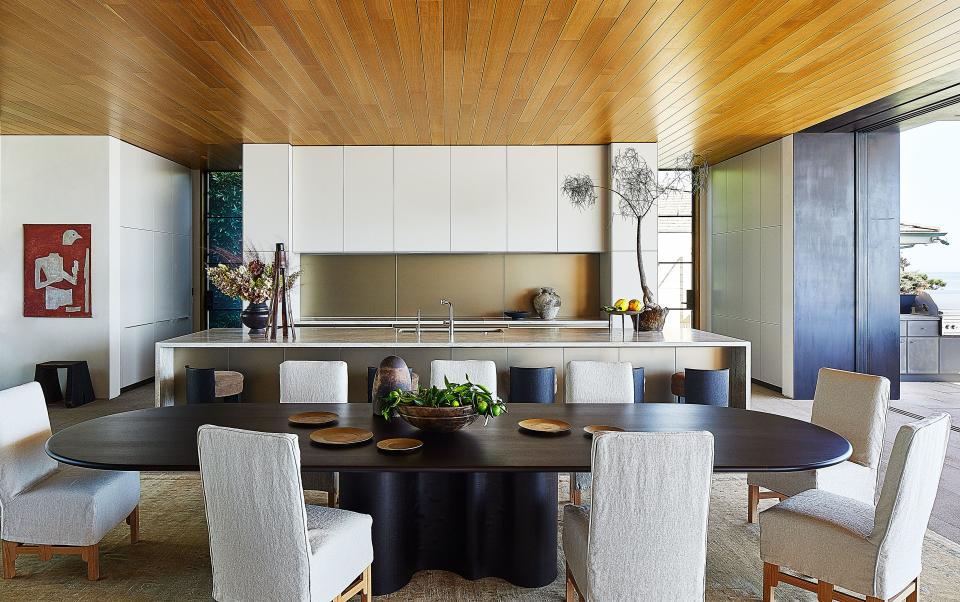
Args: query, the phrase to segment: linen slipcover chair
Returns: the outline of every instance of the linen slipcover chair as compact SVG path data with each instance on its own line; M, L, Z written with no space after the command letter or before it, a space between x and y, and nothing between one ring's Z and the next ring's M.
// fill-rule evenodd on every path
M365 602L371 599L370 565L373 559L371 516L334 508L305 505L300 475L300 449L297 435L284 433L263 433L203 424L198 430L198 446L213 575L213 597L220 601L316 601L346 600L358 593Z
M280 364L280 403L348 403L348 376L347 363L340 361L285 361ZM337 505L338 495L338 474L333 472L310 472L302 475L306 489L326 492L329 507Z
M51 554L78 554L86 561L88 578L96 581L99 577L99 541L125 518L130 525L131 544L139 540L139 508L140 488L139 473L89 469L59 464L45 453L44 445L52 434L41 385L33 382L0 391L0 538L2 545L4 578L14 578L16 557L23 554L39 554L42 559L49 559Z
M440 388L445 388L444 380L445 376L451 383L463 384L467 378L474 384L482 385L488 388L493 396L497 397L497 372L496 365L493 361L485 360L466 360L460 361L452 360L432 360L431 365L430 385Z
M902 426L896 437L877 505L818 489L808 490L760 513L760 552L764 567L763 599L768 602L773 600L774 587L781 581L817 592L820 600L834 600L834 585L867 596L867 602L885 601L906 594L909 601L917 601L917 578L921 571L921 555L924 536L937 492L950 432L950 417L941 413L923 420ZM782 573L779 567L786 567L819 581L814 583L806 579Z
M663 602L705 600L706 541L714 447L713 435L708 432L649 433L604 432L595 435L592 450L592 466L594 497L590 507L569 505L564 508L562 544L566 560L566 602L573 602L575 593L589 602Z
M565 403L634 403L635 395L635 385L632 364L627 362L611 362L574 360L567 363L565 375ZM570 473L570 499L573 504L579 505L582 500L582 492L590 488L592 478L590 473Z
M782 500L809 489L822 489L872 505L875 497L890 389L890 382L883 377L825 368L819 370L813 405L811 422L841 435L851 443L853 450L851 457L846 461L830 467L808 471L777 473L748 473L748 522L755 523L759 499L776 498ZM762 486L771 493L759 491Z

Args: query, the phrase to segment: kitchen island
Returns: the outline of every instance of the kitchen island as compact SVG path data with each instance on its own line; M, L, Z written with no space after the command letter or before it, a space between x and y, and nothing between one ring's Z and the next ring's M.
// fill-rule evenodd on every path
M672 402L669 387L670 375L686 368L730 368L730 406L750 409L751 356L750 342L704 331L677 328L658 332L636 332L618 329L562 327L552 328L469 328L457 329L451 343L446 329L426 328L419 335L411 328L369 328L313 327L297 328L297 340L274 340L249 336L244 329L210 329L156 343L155 399L157 407L184 403L184 365L242 372L245 378L243 399L247 402L276 402L279 398L279 364L286 360L342 360L348 364L350 401L366 401L366 368L378 365L383 356L400 355L427 383L431 359L486 359L497 363L500 395L505 397L510 366L555 366L558 375L557 402L563 402L565 364L572 360L623 361L645 369L647 402Z

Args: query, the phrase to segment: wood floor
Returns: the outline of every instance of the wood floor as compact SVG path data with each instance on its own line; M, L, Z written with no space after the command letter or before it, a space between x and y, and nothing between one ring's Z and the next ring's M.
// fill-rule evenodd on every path
M895 435L900 426L914 420L896 410L926 417L939 410L951 413L955 425L960 426L960 383L902 383L902 399L893 402L888 416L881 472L886 470L886 460L889 455ZM939 491L929 526L932 531L960 544L960 433L952 432ZM129 391L112 400L99 400L78 408L68 409L61 404L49 405L50 419L54 432L86 420L123 411L153 407L154 387L151 383ZM812 401L788 399L768 389L753 385L753 409L809 420L812 407ZM746 490L744 490L744 521L746 518ZM767 507L772 501L761 501L761 508Z

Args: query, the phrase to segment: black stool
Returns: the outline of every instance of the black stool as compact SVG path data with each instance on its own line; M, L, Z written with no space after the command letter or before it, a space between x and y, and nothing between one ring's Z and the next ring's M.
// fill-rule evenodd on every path
M554 367L531 368L510 366L509 402L548 403L554 403L556 390L556 371Z
M243 387L243 374L233 371L221 371L210 368L195 368L185 365L186 383L186 404L214 403L220 400L229 403L240 403Z
M58 369L67 369L65 405L70 408L76 407L93 401L95 397L87 363L86 361L50 361L35 365L35 381L41 385L46 403L58 402L64 399L64 394L60 387Z

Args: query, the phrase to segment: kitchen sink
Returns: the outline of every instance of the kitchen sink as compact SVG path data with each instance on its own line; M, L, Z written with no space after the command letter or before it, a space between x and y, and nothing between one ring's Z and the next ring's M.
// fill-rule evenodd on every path
M505 329L499 328L469 327L454 327L454 334L462 333L481 334L492 334L503 333ZM421 333L449 333L448 327L421 327ZM415 327L396 328L397 334L415 334L417 331Z

